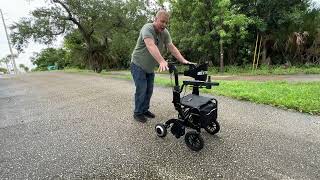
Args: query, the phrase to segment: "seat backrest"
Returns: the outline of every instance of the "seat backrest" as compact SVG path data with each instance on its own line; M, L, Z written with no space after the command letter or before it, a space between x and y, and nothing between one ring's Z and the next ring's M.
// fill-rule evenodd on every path
M208 69L208 65L206 62L205 64L195 65L190 65L188 70L184 71L184 75L187 76L194 78L196 80L202 81L206 81L207 79Z

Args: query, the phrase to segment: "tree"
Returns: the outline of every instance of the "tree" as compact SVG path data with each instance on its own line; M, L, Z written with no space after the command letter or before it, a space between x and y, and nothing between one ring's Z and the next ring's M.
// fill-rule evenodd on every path
M18 56L18 54L13 54L13 57L10 53L9 55L7 55L3 58L0 59L0 63L5 63L5 64L7 68L7 72L10 72L12 69L10 69L10 62L12 67L13 68L14 66L12 60L12 58L17 58Z
M314 11L320 12L317 10L311 10L311 0L281 0L283 1L275 0L264 1L256 0L232 0L232 5L238 7L239 10L247 16L253 18L258 18L261 23L259 23L252 27L251 28L252 35L257 35L262 36L262 54L263 62L267 62L266 59L269 55L270 59L272 55L274 57L279 56L281 60L274 59L273 62L276 63L284 63L284 61L291 61L295 53L291 51L287 51L288 49L288 37L295 33L302 33L307 30L313 37L317 25L318 27L319 23L313 23L316 22L316 17Z
M276 0L265 1L259 0L219 0L215 1L207 0L168 0L171 4L171 8L172 16L170 26L170 31L175 42L183 52L187 58L202 61L212 61L213 64L220 64L220 71L223 71L224 64L244 65L248 63L253 57L257 36L261 39L263 62L267 62L268 57L273 57L274 63L282 63L289 59L298 60L297 52L304 53L297 48L288 48L290 44L289 37L295 34L302 34L306 31L309 35L305 43L305 47L311 44L315 38L319 23L313 23L319 21L319 9L311 9L310 0L286 0L282 1Z
M249 24L255 22L245 15L238 12L236 8L231 7L231 4L229 0L221 0L217 1L205 0L206 1L198 0L180 0L178 1L172 1L172 9L171 28L173 36L180 46L182 46L182 49L186 49L185 53L190 54L194 54L192 58L199 58L205 61L211 61L214 63L218 63L213 59L219 59L220 71L224 72L224 50L227 45L232 45L232 41L235 36L244 39L248 33L247 28Z
M40 53L34 53L36 54L32 57L31 58L31 62L35 65L37 66L36 69L42 71L47 70L47 67L50 66L57 66L58 69L62 69L67 66L68 66L69 63L68 54L66 50L59 48L61 49L49 48L45 48L47 49L43 49Z
M0 67L0 72L7 73L8 72L7 69Z
M42 7L32 12L32 18L28 19L23 19L18 23L11 27L14 31L12 35L12 40L18 50L22 50L27 45L29 40L32 39L38 42L46 44L51 44L57 35L64 35L77 36L81 42L77 47L84 51L83 57L84 64L97 72L101 72L104 63L110 63L113 59L111 55L110 55L112 39L115 33L122 29L130 27L140 21L144 14L144 4L142 0L130 0L126 1L110 0L51 0L47 7Z
M19 64L19 66L22 70L23 68L25 72L28 72L29 70L29 68L23 64Z
M10 60L9 58L5 57L0 59L0 63L4 63L6 65L7 71L5 72L7 72L11 71L9 69L9 65L8 64Z
M23 64L19 64L19 68L23 68L22 69L26 66Z

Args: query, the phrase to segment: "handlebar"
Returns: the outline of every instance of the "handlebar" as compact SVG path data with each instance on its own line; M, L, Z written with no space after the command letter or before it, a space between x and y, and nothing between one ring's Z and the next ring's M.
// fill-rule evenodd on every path
M211 82L211 77L207 75L208 68L208 64L199 64L201 65L193 64L183 64L189 66L189 69L183 72L185 73L182 73L186 76L187 76L191 77L195 79L194 81L183 81L183 85L190 85L200 87L200 88L205 86L207 89L211 89L212 86L219 86L219 83L215 82ZM179 86L178 71L175 65L179 63L173 62L168 62L168 65L170 74L174 72L175 78L175 82L176 86Z
M219 86L219 83L217 82L210 82L200 81L194 80L196 81L183 81L183 84L186 85L201 86Z
M176 66L172 63L168 63L169 71L170 74L174 72L177 73L177 71Z
M178 69L176 69L176 65L180 65L189 66L189 69L192 69L196 67L196 64L191 63L187 64L183 64L175 62L168 62L169 72L170 73L174 72Z

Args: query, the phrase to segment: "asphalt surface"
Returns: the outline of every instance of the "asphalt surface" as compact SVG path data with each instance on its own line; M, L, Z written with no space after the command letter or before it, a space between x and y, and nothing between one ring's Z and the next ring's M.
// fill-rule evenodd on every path
M177 139L170 133L163 139L157 137L154 131L154 125L176 116L176 111L171 103L172 95L170 88L156 87L153 95L151 110L158 116L144 124L135 121L132 117L134 85L131 81L119 80L101 76L69 74L53 72L25 74L15 77L0 78L0 179L320 179L320 117L242 101L238 101L223 97L216 97L219 102L218 120L221 126L220 132L213 136L203 131L202 136L205 142L204 148L199 152L194 152L188 149L183 138Z

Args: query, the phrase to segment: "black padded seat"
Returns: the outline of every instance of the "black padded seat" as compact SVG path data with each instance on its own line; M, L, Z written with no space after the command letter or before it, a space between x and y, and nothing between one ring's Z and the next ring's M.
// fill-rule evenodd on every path
M193 94L189 94L189 95L182 97L180 102L181 102L182 105L194 108L200 108L201 106L206 104L212 100L213 100L213 98L202 96L197 95Z

